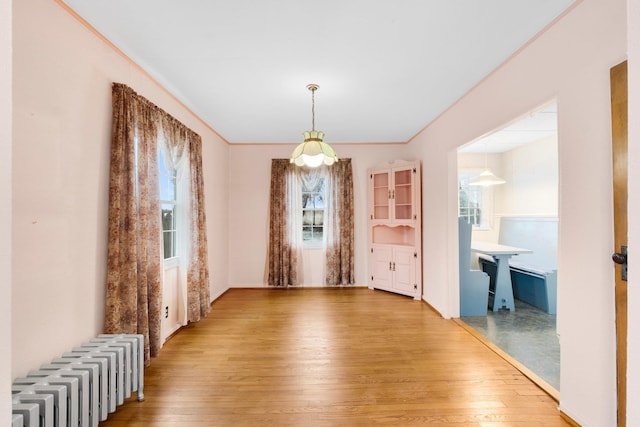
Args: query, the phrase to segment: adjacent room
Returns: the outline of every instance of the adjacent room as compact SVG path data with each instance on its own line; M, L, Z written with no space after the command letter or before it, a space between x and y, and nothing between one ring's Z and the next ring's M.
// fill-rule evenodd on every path
M461 319L528 368L536 375L535 379L551 386L557 393L560 389L560 349L556 326L557 313L558 167L557 106L554 102L531 111L501 128L458 149L459 201L459 218L470 226L460 227L460 255L472 259L465 261L472 273L463 270L464 259L460 263ZM496 285L498 270L496 262L508 262L506 288L512 292L501 295L505 301L495 301L501 290Z

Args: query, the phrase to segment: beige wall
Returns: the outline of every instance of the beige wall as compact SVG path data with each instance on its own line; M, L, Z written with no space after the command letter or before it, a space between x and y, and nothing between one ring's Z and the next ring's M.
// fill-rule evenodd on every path
M12 376L17 377L99 333L103 324L107 220L109 152L111 117L111 82L124 82L184 123L202 136L212 294L224 292L227 282L227 210L224 202L227 197L227 145L170 96L52 0L28 0L14 3L13 186L13 219Z
M11 257L11 146L12 137L11 114L11 68L12 64L11 45L11 33L12 29L11 14L11 2L0 2L0 237L0 290L0 346L0 420L8 420L11 413L10 384L12 379L11 372Z
M584 0L566 16L502 67L497 70L428 127L412 142L411 147L423 160L424 181L423 186L425 291L427 300L447 317L458 315L454 244L457 226L455 219L456 194L455 151L457 147L482 135L554 98L558 101L559 126L558 142L559 176L559 280L563 285L559 290L558 326L561 348L561 409L585 426L615 425L615 352L613 316L613 271L610 259L612 248L612 210L609 96L609 68L625 58L626 44L625 0ZM448 187L437 181L435 177L448 177Z
M230 147L229 216L229 233L232 237L229 241L229 283L231 287L264 287L264 276L268 238L268 216L271 158L288 158L295 145L278 145L240 145ZM356 283L363 286L367 285L367 272L366 172L367 168L391 159L401 159L412 160L405 153L407 146L399 144L360 145L356 144L341 144L334 146L339 157L351 158L354 176L355 272ZM320 251L314 250L306 254L304 285L317 285L322 283L322 256L316 256ZM330 132L325 140L330 143Z
M558 159L557 138L554 136L522 146L501 155L502 171L501 177L507 181L501 189L500 201L497 205L497 214L502 215L525 215L555 216L558 212Z

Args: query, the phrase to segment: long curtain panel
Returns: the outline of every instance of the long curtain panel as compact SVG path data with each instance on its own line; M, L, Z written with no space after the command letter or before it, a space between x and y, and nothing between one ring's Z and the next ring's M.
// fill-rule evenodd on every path
M113 112L111 158L109 188L108 237L105 322L104 327L106 333L132 333L145 335L145 361L158 354L161 344L160 328L161 310L161 280L159 194L156 156L157 150L157 123L153 118L152 107L127 86L114 83L112 93Z
M160 335L162 287L161 237L157 157L158 143L163 146L171 167L179 171L184 182L179 191L184 228L183 238L179 240L181 269L184 273L182 283L186 297L185 323L199 320L210 312L209 278L207 260L206 220L202 171L201 137L125 85L113 83L113 104L112 147L110 175L109 229L105 329L106 333L142 333L145 337L145 361L158 354L162 344Z
M271 172L271 177L269 214L269 238L267 254L267 285L275 287L286 287L298 284L299 260L299 254L296 248L291 243L292 236L291 223L292 200L295 200L289 191L295 172L296 166L287 159L272 159Z
M354 226L353 217L354 213L353 200L353 179L351 159L345 158L327 168L325 228L324 238L325 258L325 286L346 286L355 284L354 269Z
M190 251L187 281L187 298L188 308L187 313L189 322L195 322L206 316L211 309L208 262L208 248L207 241L204 184L202 168L202 144L201 137L191 131L188 139L190 174L190 211L191 215L190 242Z

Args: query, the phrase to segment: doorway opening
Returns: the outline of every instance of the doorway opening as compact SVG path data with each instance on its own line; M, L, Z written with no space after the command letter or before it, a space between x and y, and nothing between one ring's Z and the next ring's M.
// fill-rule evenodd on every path
M460 250L461 257L471 253L470 269L484 271L486 276L481 281L489 293L487 311L474 309L469 311L463 286L472 286L461 278L461 320L490 342L535 374L545 387L550 386L560 395L560 348L556 325L557 303L558 153L557 120L557 105L554 101L532 111L498 130L466 144L458 149L458 216L472 226L471 249ZM504 181L496 185L474 185L474 180L487 170ZM508 256L502 256L485 249L487 243L496 247L514 251ZM513 302L503 297L506 288Z

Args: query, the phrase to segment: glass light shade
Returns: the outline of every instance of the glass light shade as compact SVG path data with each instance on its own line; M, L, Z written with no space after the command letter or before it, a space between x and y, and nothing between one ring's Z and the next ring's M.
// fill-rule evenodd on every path
M478 176L470 181L468 185L487 186L503 184L506 182L505 180L496 176L488 169L486 169Z
M319 167L322 164L331 165L338 160L336 153L330 145L323 142L324 133L322 132L313 130L311 131L304 132L304 142L298 145L294 150L289 161L299 166Z

